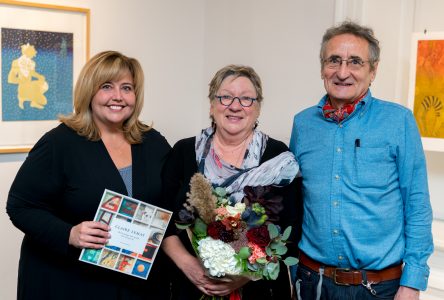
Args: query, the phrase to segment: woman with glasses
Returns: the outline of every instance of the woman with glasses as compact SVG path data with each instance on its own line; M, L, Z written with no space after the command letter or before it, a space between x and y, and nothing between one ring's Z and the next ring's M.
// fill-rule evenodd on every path
M261 81L256 72L250 67L238 65L228 65L217 72L209 85L210 112L209 113L212 124L195 137L184 139L176 143L163 171L164 196L172 202L171 209L177 212L182 208L190 188L190 179L196 173L202 173L214 187L223 187L230 192L230 199L235 202L242 202L244 195L244 188L270 187L269 194L283 198L283 208L279 214L279 225L283 228L293 225L292 243L288 244L289 250L287 254L296 256L297 241L299 236L299 218L297 213L301 211L295 177L298 171L298 165L285 144L271 138L256 128L263 100ZM174 299L199 299L202 293L212 296L225 296L242 287L242 299L290 299L290 283L287 270L282 263L280 275L276 281L254 281L244 278L228 281L215 280L207 276L201 262L195 256L187 235L183 232L170 232L163 242L163 248L178 268L172 289Z

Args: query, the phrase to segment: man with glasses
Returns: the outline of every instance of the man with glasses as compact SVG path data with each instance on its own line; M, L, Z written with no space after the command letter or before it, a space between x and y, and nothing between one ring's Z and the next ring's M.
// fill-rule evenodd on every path
M304 211L300 249L300 260L296 276L296 290L299 299L419 299L419 290L426 290L429 273L427 260L433 250L431 229L432 213L429 198L425 159L418 130L412 113L401 105L376 99L372 95L369 88L376 75L380 51L379 44L371 29L352 22L346 22L327 30L323 37L320 54L321 64L321 76L327 93L317 105L303 111L295 116L290 144L290 148L298 160L303 179Z

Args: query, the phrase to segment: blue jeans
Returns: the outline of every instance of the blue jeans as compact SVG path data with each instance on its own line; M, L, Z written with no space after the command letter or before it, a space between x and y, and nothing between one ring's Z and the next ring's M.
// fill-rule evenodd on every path
M363 285L353 285L347 286L335 284L333 280L323 275L322 282L320 300L360 300L393 299L399 287L399 279L385 281L375 284L373 284L368 288ZM296 273L296 299L303 300L313 300L317 299L317 287L320 280L319 273L312 270L302 265L298 265ZM373 289L373 295L371 289Z

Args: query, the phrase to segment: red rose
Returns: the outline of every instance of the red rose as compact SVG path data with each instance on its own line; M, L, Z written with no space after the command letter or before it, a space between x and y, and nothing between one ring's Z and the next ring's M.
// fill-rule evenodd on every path
M220 231L220 227L219 222L211 222L207 227L207 231L208 235L214 239L219 239Z
M263 225L258 227L248 230L246 235L249 242L251 242L255 244L264 249L270 243L270 239L269 232L267 228L267 226Z

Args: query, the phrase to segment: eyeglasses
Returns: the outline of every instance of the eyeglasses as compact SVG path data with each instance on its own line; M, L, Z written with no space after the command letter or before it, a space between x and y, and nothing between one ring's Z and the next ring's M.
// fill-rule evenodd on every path
M237 99L242 107L248 107L252 106L254 101L257 101L257 98L253 98L245 96L239 97L234 97L227 95L222 95L220 96L215 96L215 98L217 98L221 104L225 106L229 106L233 103L235 99Z
M365 61L363 60L359 57L353 57L346 59L342 59L341 57L337 56L331 56L323 61L326 67L330 68L331 69L338 69L342 66L342 62L346 62L346 66L351 70L358 70L362 68L366 62L368 63L369 61Z

